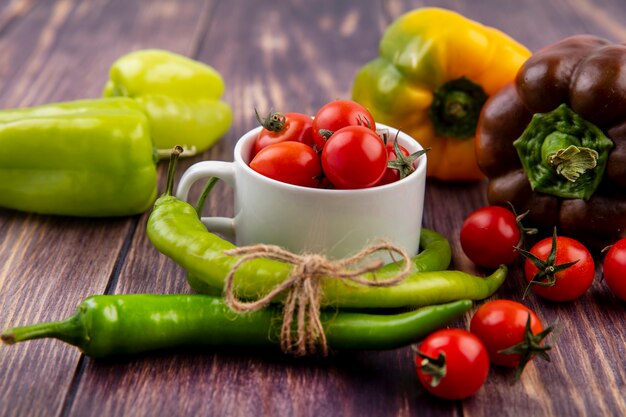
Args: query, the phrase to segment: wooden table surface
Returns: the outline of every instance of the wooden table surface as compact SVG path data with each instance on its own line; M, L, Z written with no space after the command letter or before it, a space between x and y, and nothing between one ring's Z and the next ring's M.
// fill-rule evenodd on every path
M236 139L255 125L253 107L313 113L330 98L348 98L356 69L376 55L378 42L385 27L403 12L425 5L444 6L507 32L533 50L572 34L591 33L616 41L626 41L626 7L622 0L538 0L342 1L144 0L51 1L1 0L0 5L0 108L12 108L100 95L110 64L119 56L136 49L158 46L209 63L224 75L227 86L225 98L235 110L231 129L214 148L179 165L178 177L191 164L204 159L231 160ZM384 352L338 353L327 359L294 359L280 354L241 349L167 351L108 361L92 360L54 339L0 347L0 416L242 416L246 415L345 416L626 416L626 308L605 287L598 274L591 291L574 303L555 304L530 296L526 301L546 323L560 322L564 328L551 354L552 362L532 361L518 384L510 385L512 371L493 368L484 387L473 398L460 402L441 401L428 395L417 382L410 348ZM44 216L0 209L0 328L67 317L81 300L92 294L157 293L190 293L183 270L155 250L145 235L147 215L115 219L81 219ZM485 183L446 184L428 180L424 224L447 235L453 248L453 268L477 272L459 248L458 233L464 217L485 203ZM207 210L216 215L233 215L232 190L219 185L211 195ZM519 300L523 286L519 265L514 265L498 297ZM165 171L163 163L159 168L161 190ZM467 319L454 324L465 327Z

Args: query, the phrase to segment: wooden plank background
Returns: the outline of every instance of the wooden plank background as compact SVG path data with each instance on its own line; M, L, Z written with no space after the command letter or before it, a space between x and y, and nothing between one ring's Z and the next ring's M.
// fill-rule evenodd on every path
M378 41L385 27L404 11L427 5L446 7L503 30L533 50L575 33L590 33L626 42L626 7L622 0L532 0L346 1L144 0L43 1L27 0L0 1L0 109L99 96L110 64L122 54L141 48L160 47L209 63L224 75L227 87L225 99L234 107L234 125L218 144L201 155L180 163L178 177L190 164L205 159L230 160L236 138L255 125L253 107L312 113L329 99L349 97L352 79L359 67L376 55ZM518 384L510 386L511 371L493 368L484 389L464 402L444 402L427 395L416 380L410 348L381 352L339 353L328 359L293 359L276 353L235 350L158 352L121 360L95 362L60 342L47 340L0 348L0 416L194 416L199 415L398 416L619 416L626 415L626 309L597 278L590 292L574 303L556 304L530 297L527 302L548 324L558 320L564 328L549 363L533 361ZM144 234L147 214L128 218L92 220L41 216L0 209L0 327L64 318L83 299L91 294L152 293L190 293L182 270L154 249ZM463 255L458 242L459 227L467 214L485 204L484 183L446 184L428 180L424 224L447 235L453 246L453 268L479 273ZM224 186L215 188L206 209L215 215L232 215L232 192ZM519 299L523 286L518 264L497 297ZM160 183L164 181L164 166L160 166Z

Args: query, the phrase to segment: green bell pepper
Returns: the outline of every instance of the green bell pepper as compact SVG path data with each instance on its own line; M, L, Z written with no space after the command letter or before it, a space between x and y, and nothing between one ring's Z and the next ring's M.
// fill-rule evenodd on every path
M123 56L113 63L110 69L109 80L104 89L103 95L107 97L122 96L133 98L143 107L149 119L154 143L159 150L159 155L169 157L171 148L179 144L186 150L185 155L191 155L204 151L212 145L229 129L232 119L232 113L229 105L220 100L225 88L223 80L219 73L212 67L177 54L161 50L139 50Z
M85 100L45 105L37 107L0 111L0 207L38 213L94 217L131 215L143 212L150 206L156 197L156 160L147 118L138 104L128 98L110 98L112 99Z

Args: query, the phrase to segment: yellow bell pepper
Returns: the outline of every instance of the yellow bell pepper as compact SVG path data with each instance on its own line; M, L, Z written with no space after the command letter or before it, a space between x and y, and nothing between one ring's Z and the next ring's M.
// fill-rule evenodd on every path
M437 8L420 8L404 14L389 26L380 41L380 56L367 64L358 72L353 85L353 99L369 109L376 120L406 132L431 150L428 154L427 175L445 181L474 180L484 177L476 162L474 146L475 131L481 109L487 98L514 79L518 70L531 54L525 47L498 30L480 24L451 11Z

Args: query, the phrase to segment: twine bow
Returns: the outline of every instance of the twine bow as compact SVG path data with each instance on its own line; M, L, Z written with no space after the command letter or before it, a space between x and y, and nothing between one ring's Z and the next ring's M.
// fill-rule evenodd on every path
M287 292L283 310L283 318L280 336L281 349L285 352L300 356L317 352L317 344L325 357L328 353L327 341L320 318L320 308L322 296L322 288L321 283L323 278L333 278L346 280L369 287L387 287L396 285L407 277L411 269L411 260L405 251L388 242L382 242L367 247L351 257L334 261L318 254L308 254L298 255L277 246L260 244L237 248L224 252L229 256L242 256L235 263L226 278L224 291L227 305L233 310L239 312L257 311L268 306L274 298L283 293ZM233 288L234 276L239 267L246 262L258 258L265 258L289 263L295 265L288 278L276 286L266 295L255 301L245 302L236 297ZM378 270L385 263L380 259L374 260L363 266L358 266L366 257L380 251L388 251L393 258L394 253L402 257L403 265L397 275L386 280L368 279L362 275ZM291 325L296 320L295 340Z

